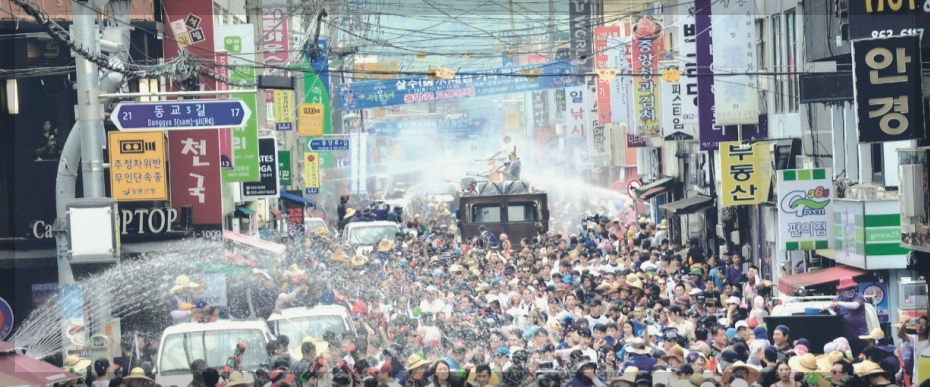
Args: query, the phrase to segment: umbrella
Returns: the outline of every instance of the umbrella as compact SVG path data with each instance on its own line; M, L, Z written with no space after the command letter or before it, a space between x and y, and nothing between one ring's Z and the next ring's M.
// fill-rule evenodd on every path
M0 386L44 386L68 380L81 378L79 376L71 373L40 360L35 359L18 353L15 346L6 342L0 341Z

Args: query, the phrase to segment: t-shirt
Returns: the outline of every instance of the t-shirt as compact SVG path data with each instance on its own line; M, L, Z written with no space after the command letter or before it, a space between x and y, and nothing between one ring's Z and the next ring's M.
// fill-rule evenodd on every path
M919 359L921 354L925 349L930 348L930 340L917 341L917 335L911 334L907 334L911 344L913 342L914 354L912 358L914 364L912 372L912 379L913 383L917 383L921 380L918 374L918 363L917 359Z

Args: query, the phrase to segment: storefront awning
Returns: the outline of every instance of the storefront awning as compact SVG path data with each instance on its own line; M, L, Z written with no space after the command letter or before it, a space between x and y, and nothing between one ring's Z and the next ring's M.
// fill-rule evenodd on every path
M312 206L314 206L314 202L309 199L283 191L281 191L280 196L282 198Z
M673 181L676 179L672 177L665 177L633 190L637 199L647 200L658 195L666 192L671 189Z
M225 230L223 232L223 236L226 240L230 240L257 248L266 250L276 254L283 254L286 250L286 246L276 243L235 233L231 231Z
M236 209L240 212L246 215L252 215L256 213L256 211L244 206L240 206Z
M778 288L780 292L786 295L793 295L795 290L822 284L838 281L841 277L848 276L854 277L866 274L866 271L848 266L837 266L821 270L805 273L792 275L779 278Z
M664 210L667 214L684 215L696 213L711 207L715 206L715 199L713 198L699 195L697 196L691 197L676 201L671 203L660 205L660 209Z

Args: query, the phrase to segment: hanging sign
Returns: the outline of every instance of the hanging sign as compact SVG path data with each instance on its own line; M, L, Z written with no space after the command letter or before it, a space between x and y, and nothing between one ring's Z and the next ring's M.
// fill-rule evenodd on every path
M324 131L324 104L314 103L302 103L300 106L298 124L298 134L302 136L322 136Z
M567 136L570 141L575 141L579 142L586 141L587 132L586 109L587 107L584 101L585 90L583 86L566 88L566 109L568 113L566 124Z
M694 136L692 126L686 125L683 121L683 111L684 99L682 96L683 92L681 87L680 78L669 77L663 74L661 81L661 87L662 119L663 136L665 140L672 141L693 140ZM673 72L679 70L680 61L664 61L659 64L660 69L667 72Z
M312 190L316 191L312 193L318 193L320 186L320 173L319 169L320 163L319 153L313 152L306 152L304 158L305 186L309 193Z
M117 201L160 201L167 200L168 194L164 132L160 131L152 132L122 132L110 131L108 145L110 165L110 177L111 197Z
M179 209L189 205L192 210L191 223L195 225L221 225L223 220L221 168L220 143L220 130L204 129L200 130L178 131L168 132L169 154L171 162L169 166L171 179L171 203Z
M238 25L222 25L216 26L215 35L215 46L224 48L228 53L228 61L231 71L230 77L236 81L254 82L255 76L253 47L255 47L253 28L249 23ZM244 127L231 129L231 140L233 156L232 169L223 169L221 173L224 182L242 182L257 181L259 176L258 126L256 118L252 115L248 118ZM244 102L252 112L256 111L256 95L252 93L235 95ZM242 89L237 87L231 87L235 89Z
M598 76L595 81L596 85L597 104L598 108L597 122L600 124L607 124L613 122L612 119L611 89L610 91L611 82L619 73L620 69L610 66L608 47L609 39L620 38L620 26L605 26L603 27L595 27L594 31L595 35L594 46L595 44L595 62L596 72Z
M713 34L714 39L713 44L714 60L720 60L713 68L714 74L727 74L726 76L716 77L714 90L716 125L742 125L757 124L759 115L758 96L755 75L743 75L756 71L755 34L754 17L755 0L741 0L739 1L715 1L712 6Z
M679 53L678 57L683 75L679 81L681 97L682 97L681 114L681 122L686 125L690 125L689 131L694 134L694 128L699 122L698 118L697 79L696 75L697 65L696 57L697 57L695 16L691 15L686 15L681 17L678 31Z
M759 204L767 200L771 181L770 153L767 143L759 142L751 145L738 142L721 142L720 147L721 169L721 182L722 186L721 201L724 206L747 205Z
M279 193L277 151L277 142L275 137L264 137L259 139L259 151L260 179L256 182L246 182L242 183L242 194L243 198L248 200L260 198L273 197L277 197Z
M834 234L832 169L806 169L802 170L778 170L776 187L778 194L779 250L786 251L832 249L833 245Z
M860 143L867 143L922 139L926 137L924 110L922 87L920 37L912 35L854 41L852 52L853 58L854 92Z
M279 185L288 186L292 184L291 167L291 151L278 151L278 159L277 157L279 176Z
M634 38L632 54L634 105L633 127L636 134L642 137L660 136L662 134L661 119L659 78L657 75L658 63L663 57L662 21L661 16L649 15L641 16L633 27L633 34Z
M291 90L273 90L274 106L274 112L275 126L276 130L282 131L291 130L292 128L294 96L294 92Z

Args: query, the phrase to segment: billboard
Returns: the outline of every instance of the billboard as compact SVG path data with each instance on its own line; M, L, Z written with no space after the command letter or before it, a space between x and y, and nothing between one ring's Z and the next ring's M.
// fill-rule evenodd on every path
M221 225L223 216L220 168L220 145L219 130L211 129L197 130L172 131L168 133L168 139L170 160L171 192L171 203L176 208L191 206L192 210L191 221L192 225Z
M854 94L860 143L867 143L922 139L926 137L921 68L921 51L919 45L920 37L912 35L853 41L852 47Z
M252 24L242 24L240 25L224 25L216 26L215 35L215 45L228 52L228 61L231 72L230 77L235 80L254 81L255 77L254 62L254 37ZM259 177L258 131L256 116L254 113L248 120L244 127L231 129L233 158L232 169L223 169L222 174L222 180L228 182L242 182L257 181ZM238 94L235 98L240 98L244 101L251 111L256 112L256 94Z
M253 199L269 197L277 197L279 193L277 151L277 142L275 137L263 137L259 139L259 160L260 180L256 182L242 182L242 197L245 199Z
M824 249L832 249L834 237L833 190L832 169L804 169L800 170L777 170L778 214L778 251L790 251Z

